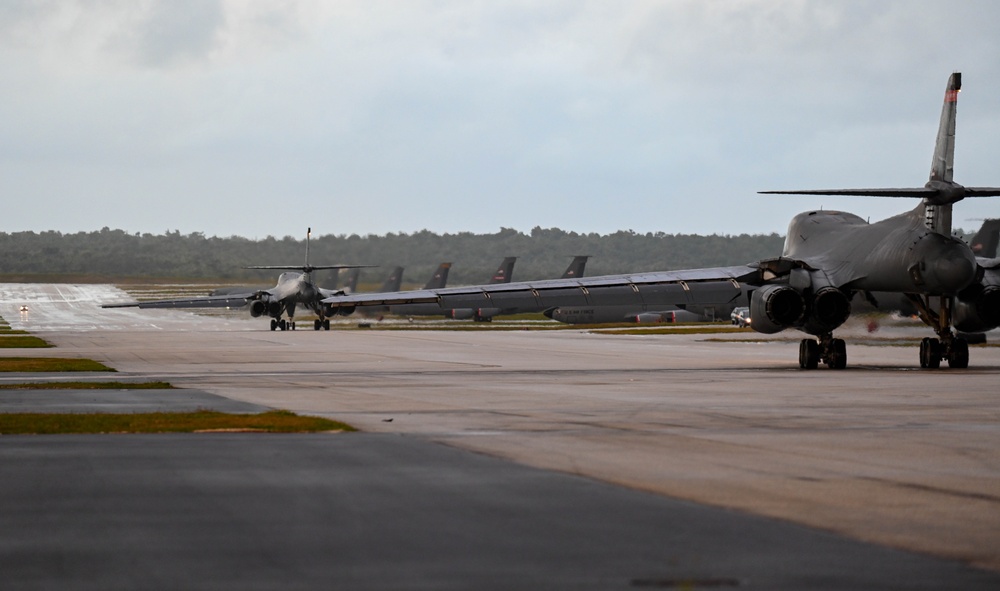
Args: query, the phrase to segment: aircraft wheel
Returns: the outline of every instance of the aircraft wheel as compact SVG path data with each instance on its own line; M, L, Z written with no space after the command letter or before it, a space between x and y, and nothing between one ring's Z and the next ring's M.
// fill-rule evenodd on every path
M271 331L275 331L278 325L278 324L277 320L273 319L271 319L270 325L270 329Z
M291 321L289 322L290 330L296 330L296 324L294 321Z
M314 330L319 331L321 327L321 321L317 319L315 320L314 321Z
M828 348L825 352L825 364L831 369L844 369L847 363L846 344L843 339L831 339L828 344Z
M278 328L282 331L286 331L288 327L287 323L284 319L280 319L279 321L278 319Z
M967 368L969 363L969 349L967 340L959 337L953 340L951 349L948 354L947 358L949 367L959 369Z
M940 353L940 344L937 338L926 337L921 341L920 350L920 363L922 368L936 369L940 367L941 356Z
M847 359L846 342L842 339L833 339L831 344L832 346L832 357L829 363L829 367L832 369L844 369L847 365Z
M323 329L327 331L331 330L330 329L330 320L328 319L324 319L323 324Z
M800 343L799 358L800 368L805 369L817 369L820 356L818 343L812 339L803 339Z

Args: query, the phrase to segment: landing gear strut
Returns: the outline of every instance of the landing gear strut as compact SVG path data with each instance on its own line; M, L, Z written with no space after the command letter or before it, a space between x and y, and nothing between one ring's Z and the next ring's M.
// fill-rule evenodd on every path
M285 319L276 319L272 318L270 325L270 330L272 331L279 330L283 331L288 330L295 330L296 326L295 322L291 320L286 321Z
M929 297L925 299L915 295L907 294L908 298L914 303L922 320L934 329L939 338L925 338L921 340L919 357L921 368L932 369L938 369L942 360L946 360L950 368L961 369L967 368L969 364L969 347L967 339L955 335L951 328L951 298L941 296L939 311L932 310L930 306Z
M799 357L800 369L816 369L820 361L824 362L830 369L846 369L847 361L846 342L842 339L833 338L832 333L825 333L819 337L819 341L811 339L804 339L800 342Z

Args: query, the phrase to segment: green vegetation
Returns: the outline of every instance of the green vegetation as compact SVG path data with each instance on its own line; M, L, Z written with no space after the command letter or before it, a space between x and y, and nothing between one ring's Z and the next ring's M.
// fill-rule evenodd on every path
M696 324L689 324L687 325L671 325L663 327L649 328L637 328L617 329L594 331L602 334L625 335L673 335L706 334L745 333L749 332L748 329L741 328L730 325L706 324L694 325Z
M0 413L0 434L169 433L181 433L223 431L252 431L289 433L300 432L355 431L353 427L343 423L322 418L302 416L286 411L274 411L257 414L230 414L211 411L199 411L190 413L76 414Z
M69 382L29 382L0 384L0 390L19 390L32 389L47 390L70 389L78 390L95 389L130 390L175 389L170 383L160 381L150 382L92 382L73 381Z
M11 357L7 358L0 358L0 372L88 372L93 371L114 372L115 370L95 361L87 359L49 358L44 357L38 358Z
M50 348L54 346L40 338L32 336L28 336L12 335L8 332L0 333L0 348Z
M774 233L766 235L693 235L621 231L604 235L537 227L526 234L506 227L493 234L458 233L441 235L424 230L413 233L391 233L384 235L328 235L314 237L311 243L311 261L315 264L346 262L381 266L362 271L362 289L376 289L392 265L406 266L404 289L421 285L442 261L454 262L448 282L455 285L483 283L503 256L519 256L513 279L528 280L557 277L576 253L594 255L587 267L587 276L742 264L780 254L784 237ZM133 278L212 283L240 282L263 285L273 283L274 272L241 269L250 264L291 264L301 261L305 249L304 236L252 240L240 237L207 237L199 232L183 235L173 230L161 235L131 233L105 228L99 231L68 234L53 231L0 233L0 282L79 282L94 281L121 283ZM336 281L332 273L322 272L315 278L328 288Z
M449 278L451 284L473 284L485 281L503 256L520 256L514 271L514 280L558 277L575 254L592 254L587 275L739 264L780 254L783 238L778 235L701 236L621 231L606 235L577 233L539 227L526 234L506 227L493 234L458 233L441 235L424 230L410 234L315 236L311 242L311 262L322 265L340 262L380 265L380 269L364 269L361 279L365 287L378 287L391 266L406 266L406 288L421 285L442 261L454 262ZM0 261L0 281L98 281L123 283L122 278L172 278L186 281L237 282L253 285L273 284L275 272L241 269L250 264L294 264L301 261L305 249L304 236L251 240L239 237L219 238L196 233L183 235L175 231L161 235L135 234L106 228L99 231L64 234L56 231L0 233L0 247L6 255ZM333 273L319 272L315 279L328 288L333 280Z

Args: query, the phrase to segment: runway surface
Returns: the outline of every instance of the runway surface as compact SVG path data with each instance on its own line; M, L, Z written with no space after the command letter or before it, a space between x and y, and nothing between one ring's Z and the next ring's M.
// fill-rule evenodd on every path
M144 376L238 401L345 420L370 433L402 433L415 442L440 442L529 466L594 479L634 489L809 526L852 538L1000 571L1000 348L973 346L969 370L918 370L916 345L859 344L863 329L844 330L849 342L847 371L797 370L797 341L783 338L744 342L715 342L704 336L608 336L575 331L457 332L320 331L270 332L262 320L202 318L188 312L153 310L100 310L95 303L128 298L107 286L7 285L0 287L0 312L14 328L26 328L58 345L44 355L90 357L110 365L126 376ZM876 333L885 339L927 336L928 330L904 328ZM24 316L17 311L22 302L30 306Z

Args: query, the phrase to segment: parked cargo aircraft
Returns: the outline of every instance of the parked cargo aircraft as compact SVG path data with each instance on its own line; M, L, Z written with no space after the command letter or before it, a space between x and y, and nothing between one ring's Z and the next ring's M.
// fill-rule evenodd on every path
M447 279L452 263L446 262L440 264L423 288L428 289L442 288L446 286ZM375 306L363 308L361 311L366 316L372 317L387 313L400 313L392 310L390 306ZM390 288L387 283L379 292L395 292L399 290L400 282L397 282L395 288ZM415 310L419 313L420 309L427 308L429 304L413 304ZM397 267L400 271L399 278L401 281L402 267ZM440 314L440 309L435 307L436 313Z
M309 245L311 234L311 227L307 233L305 265L299 266L248 266L247 269L271 269L289 271L280 274L276 285L271 288L239 293L202 297L102 305L103 308L137 307L141 309L156 308L247 307L254 318L266 315L271 318L270 330L295 330L294 315L297 307L301 305L315 313L319 317L314 322L314 330L330 330L329 316L338 313L338 308L324 304L321 300L345 292L323 289L314 284L311 275L313 271L321 270L368 267L372 265L338 265L314 266L309 263ZM282 316L287 314L287 320Z
M441 307L494 308L525 306L543 307L610 305L690 307L748 301L755 330L766 334L794 328L813 336L800 342L799 366L812 369L821 361L833 369L847 366L846 344L832 333L850 317L852 296L880 291L906 294L918 309L921 317L937 334L921 341L920 367L936 368L944 358L952 368L969 366L968 342L953 331L975 332L1000 326L1000 259L978 260L969 245L951 235L952 205L967 197L1000 196L1000 187L965 187L953 181L955 118L961 74L949 76L928 183L919 188L782 191L768 193L878 196L922 199L916 209L872 224L853 214L837 211L807 211L791 219L782 256L742 266L555 280L359 296L335 296L324 300L329 306L351 308L360 305L424 302L437 302Z
M524 313L543 312L543 309L535 307L520 307L483 307L472 309L452 309L449 317L458 319L471 318L478 322L491 322L495 316ZM576 255L560 278L564 279L584 277L585 268L590 255Z
M433 316L463 319L476 318L476 311L472 309L444 309L431 301L421 303L404 303L396 305L386 305L377 307L394 315L409 316ZM488 284L493 285L507 283L511 281L514 265L517 257L506 257L491 277ZM445 288L451 263L442 263L423 289L427 290Z

